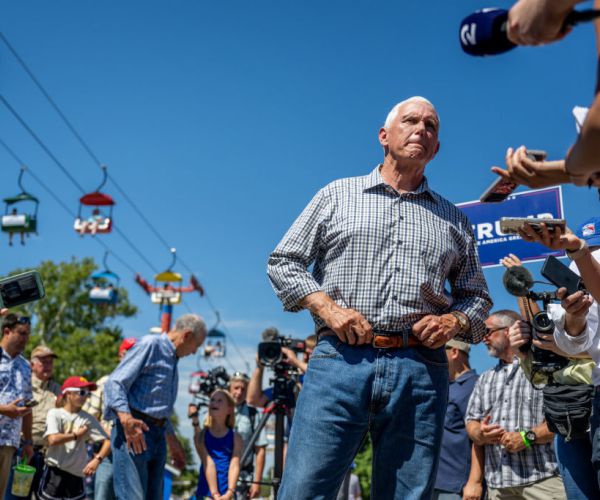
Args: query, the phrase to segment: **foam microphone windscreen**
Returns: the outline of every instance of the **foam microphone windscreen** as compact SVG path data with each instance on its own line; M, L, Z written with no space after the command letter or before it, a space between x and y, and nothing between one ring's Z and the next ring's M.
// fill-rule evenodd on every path
M508 15L508 11L503 9L491 8L487 8L478 11L468 16L461 22L459 36L462 49L469 55L478 56L497 55L508 51L517 46L508 39L506 30Z
M534 285L534 281L530 272L524 266L514 266L506 270L503 276L503 283L505 288L511 295L519 297L525 297Z

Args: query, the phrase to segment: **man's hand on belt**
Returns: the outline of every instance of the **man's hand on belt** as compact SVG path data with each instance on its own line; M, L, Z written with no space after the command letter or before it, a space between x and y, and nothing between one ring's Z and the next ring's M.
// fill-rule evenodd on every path
M334 302L332 302L326 306L325 314L321 316L329 328L334 331L340 340L351 345L360 345L372 343L373 335L372 328L368 321L358 312L353 309L341 307Z
M441 347L461 331L461 327L457 318L451 314L445 314L440 316L428 315L424 317L412 326L413 335L417 337L423 344L426 347L433 349Z
M144 436L144 432L149 430L149 429L145 422L135 418L129 413L119 412L119 419L123 427L128 447L131 450L136 454L142 454L147 448Z

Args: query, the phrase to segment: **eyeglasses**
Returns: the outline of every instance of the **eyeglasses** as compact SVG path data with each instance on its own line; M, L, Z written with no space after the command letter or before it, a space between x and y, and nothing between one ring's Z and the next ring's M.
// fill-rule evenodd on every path
M504 327L488 328L486 326L484 337L487 336L488 336L496 332L501 330L508 329L508 327Z
M68 388L63 392L69 392L74 393L79 396L84 397L89 395L90 393L91 392L87 389L69 388Z

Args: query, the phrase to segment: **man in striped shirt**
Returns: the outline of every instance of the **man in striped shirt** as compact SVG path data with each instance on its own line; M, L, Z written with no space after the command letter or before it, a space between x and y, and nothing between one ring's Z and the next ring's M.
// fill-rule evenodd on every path
M269 258L268 273L275 290L287 311L310 310L320 339L311 357L299 399L289 445L279 499L333 499L367 432L371 433L373 448L372 498L424 499L432 495L446 406L449 373L443 344L457 335L468 342L478 342L484 334L483 323L491 306L469 221L459 209L431 189L424 176L425 167L438 151L439 118L431 102L416 96L394 106L378 135L384 151L384 163L365 176L338 180L321 189L292 226Z
M486 335L484 341L491 356L499 359L498 365L482 374L476 384L468 405L466 417L467 432L474 443L485 447L485 477L490 499L523 498L545 500L558 500L566 498L564 487L560 477L552 443L554 434L548 430L543 413L543 394L541 390L535 389L526 377L510 345L508 331L513 324L521 319L515 311L501 310L490 315L486 322Z
M169 419L173 413L178 389L178 376L177 367L179 358L195 353L205 339L207 333L205 323L199 316L188 314L177 319L174 327L170 332L159 335L148 335L139 340L130 350L110 376L105 385L105 399L104 416L106 420L114 420L111 438L113 469L113 483L117 500L159 500L163 498L163 471L166 459L166 448L168 443L171 454L179 469L185 466L185 454L182 446L175 436Z

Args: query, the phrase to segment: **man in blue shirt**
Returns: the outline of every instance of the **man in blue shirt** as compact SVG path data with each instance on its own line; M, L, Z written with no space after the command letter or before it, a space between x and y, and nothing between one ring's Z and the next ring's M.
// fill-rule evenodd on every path
M166 443L178 468L185 466L185 455L182 447L173 432L169 419L173 412L178 386L177 362L179 358L195 353L206 338L206 325L199 316L188 314L177 319L174 329L165 334L145 336L135 344L110 376L105 386L105 420L116 420L111 435L111 445L113 456L115 494L118 500L158 500L163 498L163 471L166 459Z
M454 339L446 343L446 350L450 380L448 404L445 419L439 466L435 486L434 500L461 500L463 488L468 480L471 462L471 442L467 434L465 424L465 415L469 399L478 377L475 371L470 368L469 359L470 345Z

